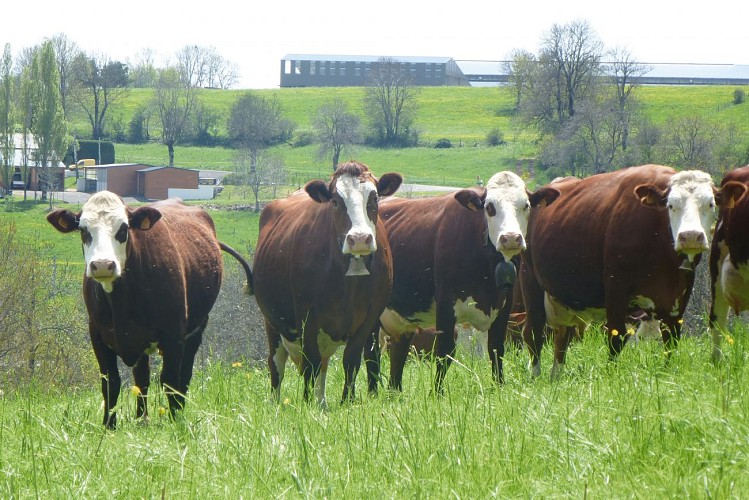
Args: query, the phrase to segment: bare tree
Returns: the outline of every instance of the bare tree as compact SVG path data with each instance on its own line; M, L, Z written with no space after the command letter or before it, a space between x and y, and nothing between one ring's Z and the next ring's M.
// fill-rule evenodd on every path
M578 20L565 25L554 24L548 33L543 37L541 53L541 63L547 66L547 77L553 78L557 120L561 124L575 114L577 101L585 98L599 75L599 67L603 49L603 45L588 22Z
M90 56L80 53L73 62L74 72L75 89L72 93L73 98L86 114L92 127L92 137L100 141L104 135L106 119L109 111L128 95L127 67L123 63L110 60L106 55L96 55Z
M630 52L625 48L621 47L617 47L610 52L611 62L605 66L613 81L616 98L617 111L622 121L622 149L626 152L628 145L628 140L630 129L630 120L631 114L629 111L633 108L635 104L632 97L634 93L639 86L638 79L652 70L651 66L638 63L634 60Z
M320 106L312 122L317 132L317 139L319 144L318 159L322 160L332 152L332 167L334 171L339 163L340 155L344 148L361 142L360 120L357 116L349 112L347 103L340 99L335 99Z
M161 71L152 103L161 128L160 133L162 143L167 146L169 158L169 166L174 166L174 148L183 138L190 126L191 114L195 107L197 99L195 89L185 80L181 76L180 71L176 68L168 68Z
M514 90L515 96L515 105L516 111L520 109L521 103L526 95L533 95L534 89L534 85L538 77L539 64L534 54L525 50L514 50L509 59L505 64L504 70L509 74L509 80Z
M129 70L130 84L136 88L150 88L156 86L158 79L158 72L155 66L153 49L148 48L144 48L137 53L134 60L128 64Z
M261 153L253 153L248 149L242 149L236 156L234 161L237 179L239 184L248 186L251 190L255 199L255 212L260 212L260 193L262 188L269 187L272 189L272 197L276 198L276 188L286 182L286 173L284 167L283 160L277 157L264 155Z
M708 167L712 154L712 146L718 136L718 127L704 119L697 116L689 116L673 121L668 128L672 155L672 163L676 166L686 168Z
M391 146L407 143L411 125L417 108L416 97L418 93L418 87L414 86L410 72L406 66L392 58L381 58L378 62L372 65L368 82L365 91L365 106L367 110L373 127L381 144Z

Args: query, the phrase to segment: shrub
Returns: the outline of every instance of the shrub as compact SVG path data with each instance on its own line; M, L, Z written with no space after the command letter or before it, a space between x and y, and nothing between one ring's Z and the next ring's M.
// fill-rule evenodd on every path
M292 146L296 148L297 147L303 147L315 143L317 138L315 132L310 130L301 130L296 132L293 136Z
M733 103L736 104L741 104L745 102L745 91L742 89L738 88L734 90L734 96Z
M490 130L486 137L486 143L490 146L497 146L505 143L502 132L497 128L493 128L495 129Z
M434 147L437 148L451 148L452 146L451 142L449 139L443 138L437 141Z

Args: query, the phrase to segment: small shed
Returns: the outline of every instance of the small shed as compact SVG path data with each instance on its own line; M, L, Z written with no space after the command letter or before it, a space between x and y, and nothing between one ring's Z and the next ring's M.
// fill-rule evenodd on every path
M137 195L149 199L165 199L169 197L169 189L198 189L199 181L199 171L195 170L173 167L165 167L151 167L143 169L137 171Z

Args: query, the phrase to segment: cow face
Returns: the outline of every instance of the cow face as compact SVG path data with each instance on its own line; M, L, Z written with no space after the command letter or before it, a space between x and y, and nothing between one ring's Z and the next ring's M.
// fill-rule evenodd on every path
M665 191L652 184L639 185L635 189L635 194L644 205L664 208L668 210L669 221L674 243L675 251L686 254L690 261L697 255L709 248L709 235L716 216L716 191L711 178L707 173L693 170L680 172L671 177L668 187Z
M92 195L77 215L67 210L56 210L47 215L47 219L55 228L64 233L76 230L80 231L86 268L86 276L99 282L107 293L112 291L114 281L122 275L125 265L127 245L131 229L145 230L150 228L161 216L159 211L150 207L141 207L133 211L127 208L120 197L104 190Z
M400 174L392 173L385 174L377 181L365 165L354 162L349 162L338 167L332 181L327 185L321 181L311 181L304 186L311 199L321 203L330 203L332 207L336 234L343 235L341 253L360 257L377 251L376 230L379 197L392 195L398 188L403 180Z
M533 193L528 192L522 179L514 173L506 171L494 174L489 180L485 190L480 196L474 191L469 189L458 191L455 195L456 200L470 210L483 210L485 218L489 241L504 257L508 261L526 248L525 238L531 207L547 205L553 202L560 194L557 189L550 187L543 187Z

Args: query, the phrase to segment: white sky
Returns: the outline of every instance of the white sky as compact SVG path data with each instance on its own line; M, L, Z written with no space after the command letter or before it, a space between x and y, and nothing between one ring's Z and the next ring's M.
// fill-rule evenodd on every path
M58 33L64 33L83 50L126 62L135 60L142 48L153 49L160 67L186 44L215 48L221 56L240 66L240 88L278 88L281 58L289 53L394 56L444 56L456 59L501 60L518 47L537 54L542 35L555 23L564 24L577 19L587 20L606 47L625 46L639 63L708 63L749 64L749 2L742 0L716 0L707 4L669 0L631 0L627 2L609 2L598 0L531 1L467 0L447 3L448 8L438 7L438 3L403 0L377 0L371 3L339 0L308 1L292 0L261 0L253 2L218 0L135 0L116 2L14 0L0 12L0 44L10 43L15 56L24 47L32 46Z

